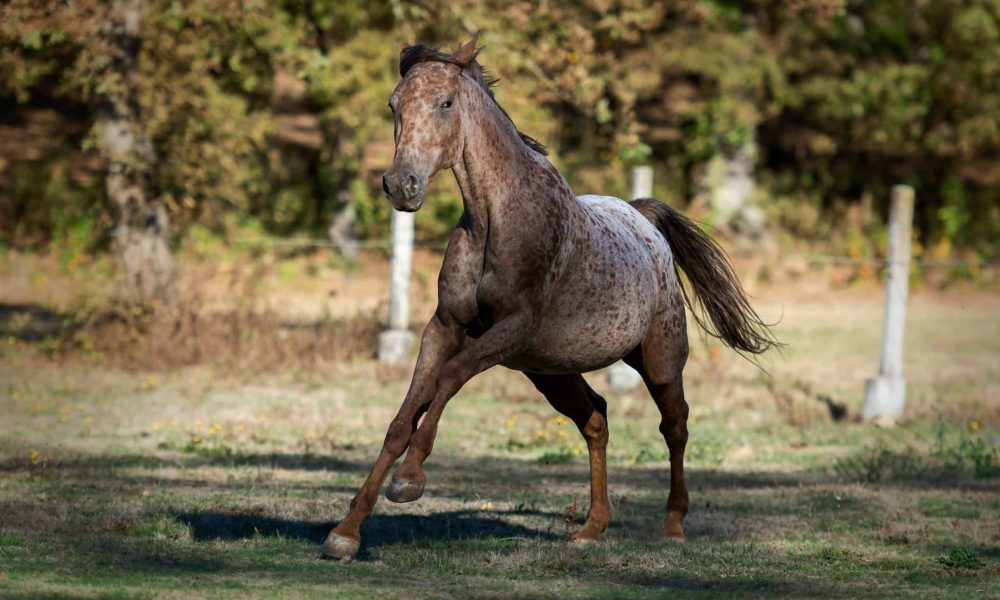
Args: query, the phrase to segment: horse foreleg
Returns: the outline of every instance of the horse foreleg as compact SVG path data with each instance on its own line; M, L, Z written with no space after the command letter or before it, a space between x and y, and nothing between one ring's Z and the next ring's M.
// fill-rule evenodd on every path
M352 500L348 514L329 534L321 549L324 556L349 560L355 556L360 546L360 527L371 515L381 486L390 468L406 449L410 438L421 416L427 409L435 393L439 369L459 350L463 333L460 328L447 325L435 316L426 327L422 337L421 346L410 388L396 416L390 424L381 450L369 474L358 493Z
M479 373L502 362L517 352L526 336L528 320L525 315L519 314L498 321L479 338L468 338L464 348L441 368L434 397L417 429L410 438L406 457L394 475L387 496L392 500L405 502L415 500L422 495L426 480L422 466L432 450L441 416L447 403L467 381Z
M574 422L587 443L590 465L591 489L591 500L587 519L584 525L574 536L575 541L594 541L606 530L611 518L607 487L606 449L608 442L607 403L599 394L592 390L581 375L545 375L525 373L536 387L556 410Z

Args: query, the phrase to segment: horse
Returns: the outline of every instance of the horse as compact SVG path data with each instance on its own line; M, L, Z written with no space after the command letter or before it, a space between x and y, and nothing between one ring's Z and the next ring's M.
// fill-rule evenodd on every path
M360 549L360 527L370 516L389 469L407 452L384 495L397 504L421 498L427 481L421 466L430 455L444 407L470 378L498 364L524 373L555 410L574 422L585 440L589 457L591 490L588 516L572 539L581 542L597 540L611 522L606 469L607 403L581 375L622 360L639 372L662 417L659 428L669 450L670 483L663 537L682 541L689 499L683 475L688 413L681 374L688 356L685 304L705 330L741 353L759 355L778 343L751 306L725 253L697 224L655 199L627 201L605 196L575 196L538 141L520 132L492 94L495 82L478 63L478 34L450 54L420 43L402 48L399 65L400 81L388 100L394 119L395 157L382 181L384 194L396 210L412 212L421 209L429 182L446 168L452 170L462 194L464 210L447 246L439 276L437 309L424 329L410 387L388 430L374 465L343 518L322 544L322 556L351 561ZM678 271L684 271L689 284L683 286Z

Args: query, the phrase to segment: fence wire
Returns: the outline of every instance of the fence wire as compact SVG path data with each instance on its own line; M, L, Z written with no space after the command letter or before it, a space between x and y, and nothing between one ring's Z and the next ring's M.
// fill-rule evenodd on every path
M390 238L373 239L342 242L304 238L283 238L266 236L236 238L232 241L238 245L313 248L329 248L344 252L366 249L391 249L392 243ZM783 253L781 255L783 259L796 259L814 263L837 265L883 267L888 266L888 260L883 258L854 257L816 253ZM955 259L932 259L912 258L910 264L920 268L971 268L988 269L1000 266L1000 261L979 261ZM414 240L414 248L444 250L449 242L437 240ZM759 255L746 250L730 254L739 258L751 258Z

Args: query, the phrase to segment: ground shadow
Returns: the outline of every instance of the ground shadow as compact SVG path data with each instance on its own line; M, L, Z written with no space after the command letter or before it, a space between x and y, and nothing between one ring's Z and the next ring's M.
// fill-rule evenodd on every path
M503 512L498 512L496 517L489 517L476 510L439 511L430 515L374 515L363 525L362 534L364 541L362 557L370 550L384 546L409 542L523 538L553 540L559 537L549 532L510 523L502 519ZM195 541L203 541L248 539L259 536L273 536L304 540L320 545L336 523L331 521L312 521L276 518L261 514L219 511L196 511L177 514L175 520L188 526Z
M211 452L166 454L161 453L155 454L82 455L55 459L51 463L52 468L62 471L105 471L132 468L154 469L167 468L194 468L207 466L230 467L255 467L279 469L360 473L366 471L369 465L359 461L353 461L326 455L270 452L258 453L235 453ZM9 459L0 463L0 472L15 472L25 469L24 460Z
M63 330L63 316L40 305L32 304L0 303L0 336L7 337L13 337L25 341L38 341L58 335Z

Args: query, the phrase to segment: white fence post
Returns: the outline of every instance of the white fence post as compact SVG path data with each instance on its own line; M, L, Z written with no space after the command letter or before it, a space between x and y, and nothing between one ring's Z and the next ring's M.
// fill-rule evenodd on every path
M911 237L914 202L914 190L909 186L897 185L892 188L892 201L889 220L889 242L882 344L879 376L868 380L862 414L864 420L877 420L892 424L902 414L905 401L905 381L902 376L903 360L903 347L911 245Z
M409 328L409 292L414 236L414 213L394 210L392 214L391 234L392 238L392 252L390 272L390 292L388 322L389 328L380 335L378 357L381 362L392 363L402 362L407 358L414 337Z
M608 368L607 382L613 389L622 390L628 390L637 387L642 381L641 375L623 362L619 361ZM648 165L633 167L632 174L631 190L632 199L653 197L653 169Z

